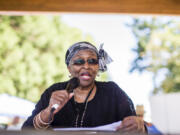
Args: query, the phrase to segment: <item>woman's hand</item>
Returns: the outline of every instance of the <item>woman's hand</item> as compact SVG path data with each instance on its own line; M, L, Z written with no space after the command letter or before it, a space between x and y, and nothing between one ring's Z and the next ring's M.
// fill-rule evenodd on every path
M58 90L52 93L48 107L46 109L42 110L40 114L38 114L41 119L42 122L43 120L43 123L46 123L44 126L41 121L41 126L42 128L43 126L47 127L47 124L50 123L49 119L50 113L51 110L53 105L56 104L58 105L58 107L53 113L51 117L52 117L51 120L53 120L55 114L60 111L67 102L71 99L74 94L72 93L68 94L66 90ZM40 124L39 122L38 126Z
M55 103L56 104L58 105L58 108L52 113L55 114L60 111L67 102L71 99L74 94L73 93L67 94L69 93L65 90L61 90L53 92L50 99L49 106L48 107L50 111L52 107Z
M127 132L138 132L145 133L145 131L144 122L142 118L135 116L129 116L125 118L124 118L120 126L118 127L117 128L118 131Z

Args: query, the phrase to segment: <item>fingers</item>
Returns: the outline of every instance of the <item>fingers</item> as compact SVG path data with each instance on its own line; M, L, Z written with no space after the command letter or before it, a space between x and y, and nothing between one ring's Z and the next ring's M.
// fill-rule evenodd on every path
M57 93L56 93L51 97L55 99L54 100L61 102L59 103L61 104L67 100L68 100L68 95L65 93L61 93L63 92L59 93L61 92Z
M140 118L136 116L130 116L126 117L122 122L121 125L117 127L117 130L125 132L144 132L145 131L144 126L144 121Z
M136 127L137 125L133 123L135 123L133 118L130 116L128 117L127 117L123 120L121 124L118 128L118 130L127 131L131 131L138 128Z
M70 93L69 96L69 101L74 95L74 93Z
M49 106L51 109L53 105L56 104L58 105L58 108L52 113L55 114L60 111L63 106L72 98L73 94L74 93L68 94L66 90L59 90L61 91L56 91L52 93L49 104Z

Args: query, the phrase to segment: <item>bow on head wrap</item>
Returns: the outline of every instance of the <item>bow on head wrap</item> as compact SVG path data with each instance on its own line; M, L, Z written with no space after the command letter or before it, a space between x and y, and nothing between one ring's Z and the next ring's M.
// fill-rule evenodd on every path
M86 49L94 51L97 55L99 63L99 71L102 71L103 72L107 70L107 66L105 66L113 61L111 58L103 48L103 44L100 45L100 47L99 52L95 46L88 42L79 42L74 44L67 50L66 55L65 61L68 66L70 62L74 55L80 51L81 50L88 50Z

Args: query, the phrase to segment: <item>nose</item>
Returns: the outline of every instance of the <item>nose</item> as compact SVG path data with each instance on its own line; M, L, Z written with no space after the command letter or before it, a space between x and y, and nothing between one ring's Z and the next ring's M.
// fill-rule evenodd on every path
M89 65L87 61L86 61L84 65L83 65L85 69L88 69L89 67Z

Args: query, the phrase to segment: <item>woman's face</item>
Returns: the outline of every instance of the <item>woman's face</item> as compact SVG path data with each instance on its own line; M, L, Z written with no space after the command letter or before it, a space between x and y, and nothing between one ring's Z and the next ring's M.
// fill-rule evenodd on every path
M94 81L96 76L99 69L98 60L97 56L95 52L90 50L82 50L80 51L74 55L70 62L69 66L68 67L69 72L70 72L73 77L78 77L80 81L80 86L85 87L87 87L91 85Z

